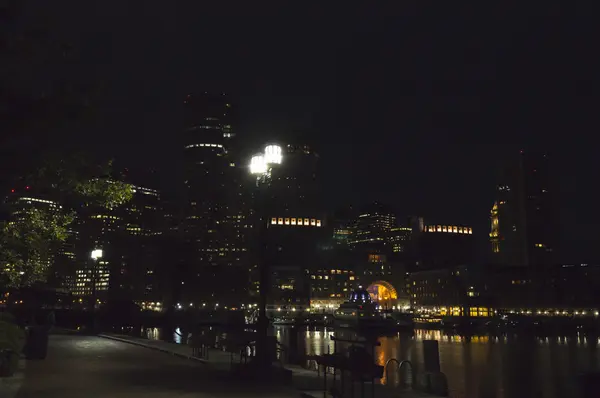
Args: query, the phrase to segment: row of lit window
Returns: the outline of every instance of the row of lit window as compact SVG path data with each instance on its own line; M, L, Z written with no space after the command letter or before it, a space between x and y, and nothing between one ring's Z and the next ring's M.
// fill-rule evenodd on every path
M321 227L321 220L317 219L301 218L277 218L273 217L271 220L271 225L287 225L312 226Z
M192 144L188 145L185 147L186 149L190 148L199 147L210 147L223 148L223 145L219 144L214 144L203 143L199 144Z
M119 217L108 215L93 215L89 217L92 219L109 219L118 220L119 218Z
M319 280L323 279L328 280L329 278L329 276L327 275L323 276L319 275L311 275L311 279L319 279ZM355 277L350 275L348 279L352 281L353 280L355 280Z
M344 273L346 274L348 273L352 274L355 272L353 271L336 269L333 269L329 270L318 270L315 272L322 273L340 274ZM309 272L307 269L307 273Z
M31 203L33 200L33 202L44 203L54 205L56 205L56 202L36 198L26 197L22 197L17 200L23 201L27 201L27 203Z
M138 191L143 194L154 196L159 196L158 191L153 189L143 187L132 185L131 184L132 190L132 192L135 193Z
M425 227L425 231L430 232L440 232L451 233L468 234L472 234L472 228L470 227L454 226L436 225L438 226L432 225Z

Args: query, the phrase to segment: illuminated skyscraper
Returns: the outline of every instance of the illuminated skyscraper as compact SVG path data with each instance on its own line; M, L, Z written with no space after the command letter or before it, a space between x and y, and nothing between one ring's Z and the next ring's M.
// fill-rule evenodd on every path
M247 220L248 208L245 204L246 197L242 188L242 170L231 150L235 133L233 127L234 117L232 105L226 94L204 94L188 95L184 101L184 114L185 126L183 142L186 192L183 210L182 235L186 245L186 281L182 281L187 286L183 291L183 299L223 303L230 299L232 304L238 304L244 298L247 284L247 237L246 230L252 227Z
M556 256L558 237L555 208L552 195L551 177L548 158L545 154L527 153L521 151L516 159L512 160L503 170L496 191L496 198L491 211L491 228L490 237L492 253L495 262L504 265L530 266L537 267L550 265L557 261Z
M381 253L385 251L383 247L387 245L390 233L396 226L396 216L392 210L379 202L375 202L362 209L356 220L353 233L348 242L354 249L366 248L370 251Z

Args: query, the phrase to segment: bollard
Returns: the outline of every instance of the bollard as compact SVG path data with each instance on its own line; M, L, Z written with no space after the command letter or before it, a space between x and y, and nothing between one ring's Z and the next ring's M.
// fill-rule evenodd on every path
M436 373L440 372L440 367L439 348L437 340L423 340L424 369L425 372Z

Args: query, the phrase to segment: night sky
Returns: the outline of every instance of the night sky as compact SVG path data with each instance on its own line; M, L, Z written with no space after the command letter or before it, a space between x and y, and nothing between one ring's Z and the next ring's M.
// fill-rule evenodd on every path
M36 91L60 78L92 91L93 117L42 133L4 134L4 152L53 146L83 147L102 155L116 156L134 170L151 165L165 176L172 175L181 155L176 138L180 131L183 95L196 91L227 91L239 113L238 136L247 147L257 147L269 139L311 143L321 155L325 201L328 207L378 200L394 207L400 215L420 214L432 222L472 225L482 242L486 239L497 169L506 156L521 149L547 150L555 169L565 257L574 261L595 259L594 245L598 243L598 159L596 149L599 65L591 10L558 8L549 3L528 10L526 5L473 8L450 3L413 6L404 4L389 8L314 7L260 6L209 9L196 2L139 1L67 2L24 1L15 28L42 27L48 43L69 43L73 49L68 61L46 62L3 75L18 89ZM157 185L168 187L166 176Z

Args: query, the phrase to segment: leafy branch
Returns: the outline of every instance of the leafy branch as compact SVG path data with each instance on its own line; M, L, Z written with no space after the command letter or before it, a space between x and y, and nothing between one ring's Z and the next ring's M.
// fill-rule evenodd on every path
M46 281L52 260L62 245L69 237L69 227L78 215L83 217L86 211L100 208L113 209L130 201L133 196L133 187L129 184L111 178L112 161L97 166L78 154L70 157L56 157L49 160L27 179L35 188L35 193L47 198L51 198L60 206L17 208L13 212L11 221L0 223L0 276L5 285L12 287L28 286L34 283Z

